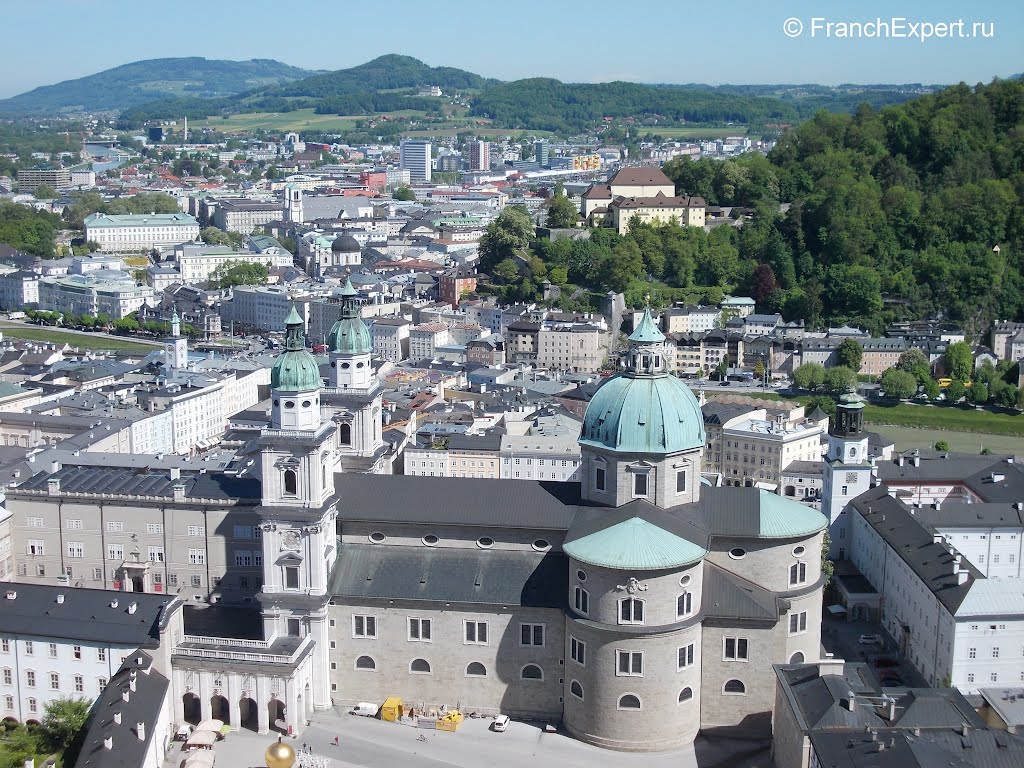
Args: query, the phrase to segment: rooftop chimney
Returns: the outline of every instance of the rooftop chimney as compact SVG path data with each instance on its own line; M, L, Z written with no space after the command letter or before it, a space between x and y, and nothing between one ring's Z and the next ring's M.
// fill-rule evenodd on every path
M47 480L47 493L52 496L59 495L61 484L60 478L52 477Z
M130 690L126 690L122 692L122 700L126 702L130 701Z
M108 735L104 737L104 748L108 750L112 750L113 746L113 741L112 736Z
M170 470L170 480L180 480L180 468L176 467L172 467Z
M115 724L121 724L122 720L122 715L120 711L118 711L114 713L113 719Z
M138 607L136 602L132 602L129 606L128 609L128 613L131 615L135 613L136 613Z
M6 599L10 600L14 600L17 596L17 592L14 590L7 590L5 595Z
M145 723L141 721L136 723L136 733L140 741L145 741L146 736L145 733Z
M118 599L115 598L110 602L109 607L113 609L115 609L118 607L119 603Z
M966 583L968 578L968 572L965 570L959 570L957 573L957 584L962 585Z
M173 488L173 498L175 502L183 502L185 499L185 484L179 480L174 483Z
M63 604L65 601L65 595L63 594L58 594L57 597L56 602L59 604Z

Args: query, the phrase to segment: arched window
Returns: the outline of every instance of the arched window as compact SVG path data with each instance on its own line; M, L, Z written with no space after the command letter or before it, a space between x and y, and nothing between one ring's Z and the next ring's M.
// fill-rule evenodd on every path
M581 700L584 700L584 693L583 689L581 685L578 681L573 680L570 685L570 693L574 696Z
M677 618L689 615L692 611L692 593L689 592L685 592L677 596Z
M417 658L412 661L410 667L410 672L415 673L422 673L429 674L431 670L430 664L425 659Z
M681 690L678 697L678 702L680 703L691 700L693 697L693 691L689 686Z
M731 679L724 684L723 691L724 694L728 694L741 695L745 694L745 686L743 682L737 679Z
M543 680L543 671L539 666L532 664L528 664L522 668L521 675L521 679L539 680Z
M355 665L356 669L361 670L376 670L375 660L372 657L363 655L357 658Z
M619 624L644 624L644 601L637 598L625 598L619 601Z
M804 562L799 562L792 565L789 570L789 581L790 585L797 585L806 582L807 576L807 564Z
M481 662L471 662L466 669L466 676L486 676L486 668Z
M789 663L794 664L803 663L805 659L804 654L798 651L799 652L794 653L791 658Z
M618 700L618 709L623 710L641 710L641 702L638 696L631 694L625 694Z
M297 495L297 473L291 469L284 470L284 491L285 495L293 496Z
M351 425L347 423L340 424L339 435L340 443L343 445L352 445L352 429Z

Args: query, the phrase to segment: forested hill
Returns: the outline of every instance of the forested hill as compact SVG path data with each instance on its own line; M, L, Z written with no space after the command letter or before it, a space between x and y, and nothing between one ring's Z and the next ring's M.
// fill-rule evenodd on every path
M729 161L672 162L665 168L685 193L705 195L712 204L760 205L765 214L762 224L744 231L739 246L746 265L734 273L770 307L811 322L851 320L878 330L891 319L943 314L981 332L995 318L1024 320L1024 83L1005 80L975 87L960 85L879 111L863 106L854 115L821 113L784 135L765 163L753 157ZM780 201L793 203L784 218L770 213Z
M582 131L605 118L658 116L671 123L688 122L713 123L757 123L791 121L796 118L796 110L777 99L725 93L707 89L664 88L625 82L590 84L570 84L547 78L536 78L494 85L485 90L473 101L472 114L492 119L500 125L550 131Z
M199 57L154 59L131 63L81 78L41 87L20 95L0 101L0 115L53 114L75 108L86 111L119 110L164 97L216 97L237 94L258 88L307 77L313 73L272 60L258 59L246 61L212 60Z

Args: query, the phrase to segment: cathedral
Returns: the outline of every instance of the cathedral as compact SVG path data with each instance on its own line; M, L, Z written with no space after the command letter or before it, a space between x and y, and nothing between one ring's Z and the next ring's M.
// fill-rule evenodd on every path
M818 658L823 580L820 564L827 517L805 506L756 488L712 487L700 473L705 436L699 403L686 385L668 372L666 341L647 311L630 338L622 372L604 381L587 407L581 435L580 483L382 475L381 388L371 365L372 344L351 285L345 285L341 318L329 334L327 382L305 343L302 321L294 310L288 317L285 345L271 372L271 412L250 469L140 474L112 466L54 467L7 491L17 538L58 536L72 518L88 533L77 570L127 590L166 592L173 604L221 600L202 614L220 609L237 617L228 626L189 627L173 637L171 691L177 721L212 717L264 731L279 721L300 731L311 712L400 696L409 709L445 707L559 723L574 737L602 747L634 751L666 749L690 743L701 729L728 727L767 733L776 690L772 665ZM66 566L60 541L46 549L28 580L43 581Z

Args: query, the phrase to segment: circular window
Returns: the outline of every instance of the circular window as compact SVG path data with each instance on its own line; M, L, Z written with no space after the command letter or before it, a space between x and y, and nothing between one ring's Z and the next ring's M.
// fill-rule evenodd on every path
M691 575L685 573L679 580L680 586L685 586L689 585L692 579Z
M737 547L730 550L728 555L733 559L743 559L746 555L746 551L742 548Z
M797 546L792 550L792 554L797 557L803 555L805 551L805 546Z
M540 551L546 551L550 549L551 545L547 540L542 539L538 539L533 542L532 546L535 550Z
M311 405L311 401L307 400L303 401L302 406L304 408L309 408Z
M295 405L294 401L286 401L285 404L285 408L294 408Z
M580 581L586 581L587 577L587 574L582 570L578 570L576 576L577 574L577 579Z
M494 540L489 537L481 537L476 542L478 547L483 548L489 548L493 546Z
M430 534L423 536L421 540L424 545L430 546L434 546L439 543L439 539L436 535Z
M278 399L274 399L273 403L274 407L279 406L279 401Z
M356 364L356 368L360 369L364 367L364 363L362 362L357 362Z
M336 361L331 361L330 365L332 368L336 368L337 364Z
M346 362L345 362L341 364L342 369L348 369L350 368L350 364Z
M383 543L387 538L385 534L376 530L369 535L369 540L374 543Z

